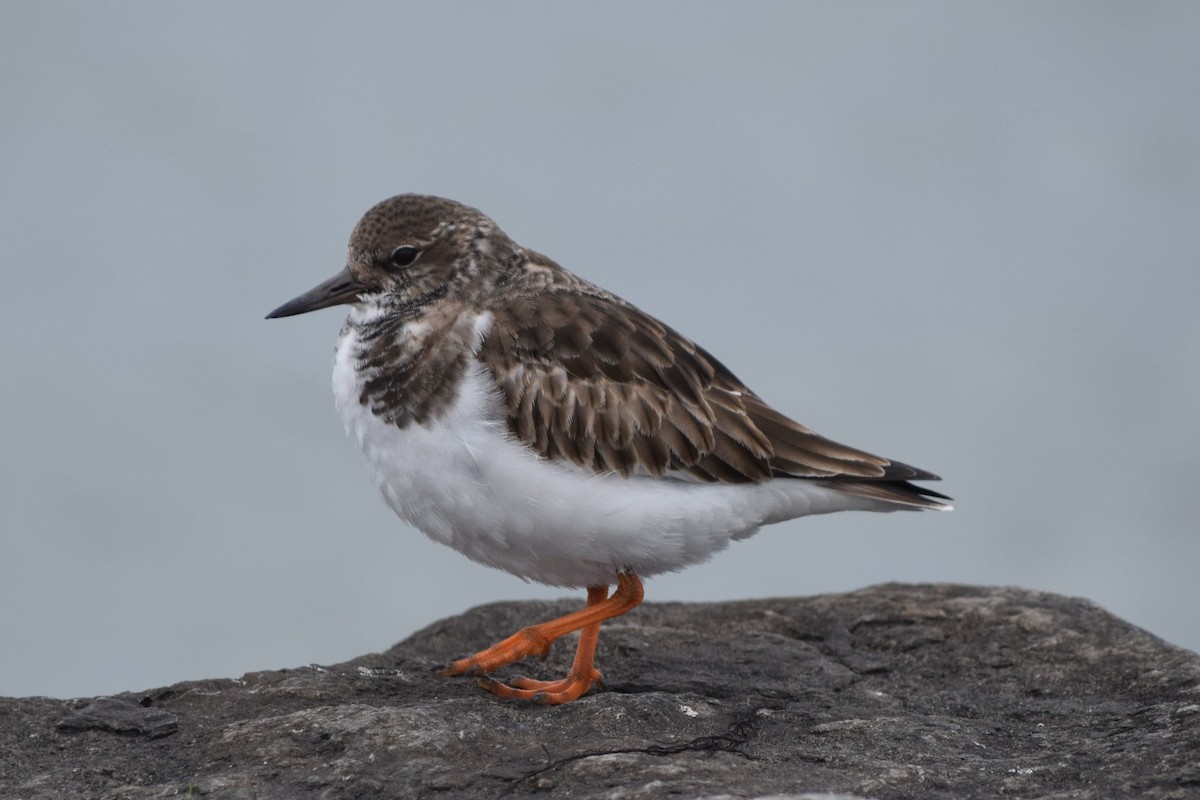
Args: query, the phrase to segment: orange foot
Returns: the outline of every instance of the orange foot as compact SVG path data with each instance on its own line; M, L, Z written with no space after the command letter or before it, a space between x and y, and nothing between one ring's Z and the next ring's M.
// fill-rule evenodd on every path
M600 672L594 668L594 653L599 634L599 622L583 627L573 663L565 679L554 681L544 681L521 677L515 678L508 685L485 676L478 678L480 687L500 696L512 699L530 700L547 704L560 704L577 699L588 692L593 685L603 687L603 678ZM595 605L607 599L607 587L591 587L589 591L588 606Z
M594 666L594 656L601 622L628 612L643 600L643 588L639 579L633 573L619 573L617 590L609 598L607 586L588 587L587 607L553 620L526 628L487 649L466 658L456 660L438 673L444 677L468 675L479 676L480 687L503 697L552 704L559 704L578 699L595 685L603 686L603 678ZM558 681L540 681L521 677L506 684L487 677L488 672L531 655L545 658L553 641L574 630L581 630L581 635L572 666L565 678Z

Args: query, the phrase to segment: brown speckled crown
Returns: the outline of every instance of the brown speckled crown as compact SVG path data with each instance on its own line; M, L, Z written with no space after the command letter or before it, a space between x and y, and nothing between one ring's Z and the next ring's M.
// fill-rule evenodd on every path
M351 251L368 251L375 245L394 240L399 241L409 236L419 237L433 231L447 222L490 221L478 210L448 199L428 195L404 194L382 201L367 211L357 224L352 234L350 244Z

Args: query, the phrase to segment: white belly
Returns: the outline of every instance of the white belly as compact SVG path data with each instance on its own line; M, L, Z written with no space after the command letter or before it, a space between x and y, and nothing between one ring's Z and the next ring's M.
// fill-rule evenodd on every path
M882 510L885 506L795 479L779 479L757 484L714 484L675 479L625 478L545 461L509 436L501 411L501 399L484 366L470 368L452 408L429 426L413 423L401 429L376 417L358 401L361 388L351 362L354 334L343 337L336 352L333 379L336 401L346 427L367 457L372 478L385 501L401 517L429 536L474 560L532 581L566 587L612 584L618 571L628 568L644 577L702 562L734 540L751 535L762 525L805 515L852 509Z

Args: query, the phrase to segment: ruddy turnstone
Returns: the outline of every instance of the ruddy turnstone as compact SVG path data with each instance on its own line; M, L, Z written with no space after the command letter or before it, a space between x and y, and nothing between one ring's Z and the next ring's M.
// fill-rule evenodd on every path
M351 234L346 269L267 315L274 319L345 303L351 308L336 345L332 385L344 424L367 458L375 484L391 509L429 536L480 563L544 584L587 589L587 605L577 612L524 629L480 653L451 662L441 676L478 675L481 686L498 695L556 704L576 699L602 680L593 663L600 623L633 609L644 597L640 578L696 564L766 525L805 515L848 510L947 509L946 496L909 482L938 479L931 473L825 439L768 405L703 348L645 312L513 241L482 212L448 199L407 193L384 201L368 211ZM564 680L496 682L487 673L530 655L544 656L555 638L581 630L573 664Z

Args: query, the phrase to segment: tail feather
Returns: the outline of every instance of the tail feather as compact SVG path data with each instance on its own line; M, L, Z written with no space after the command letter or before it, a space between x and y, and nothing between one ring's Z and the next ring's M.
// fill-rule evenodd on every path
M953 499L933 490L904 481L825 480L820 482L822 486L844 493L915 509L951 510L953 506L946 501Z

